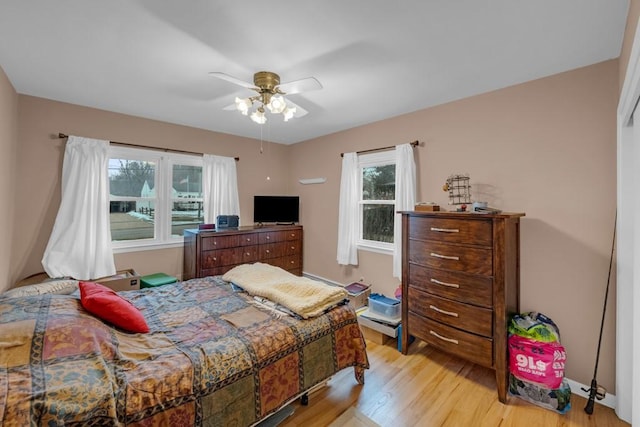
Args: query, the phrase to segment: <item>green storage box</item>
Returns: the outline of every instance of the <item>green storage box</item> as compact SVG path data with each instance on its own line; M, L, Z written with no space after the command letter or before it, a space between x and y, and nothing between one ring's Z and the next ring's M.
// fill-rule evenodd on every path
M141 288L151 288L173 283L177 282L177 277L170 276L164 273L154 273L154 274L143 276L140 281L141 285Z

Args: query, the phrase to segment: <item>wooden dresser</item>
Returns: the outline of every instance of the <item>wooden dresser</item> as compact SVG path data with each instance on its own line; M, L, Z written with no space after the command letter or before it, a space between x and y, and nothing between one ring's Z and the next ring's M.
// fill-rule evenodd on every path
M303 231L302 226L268 226L258 227L250 226L218 231L208 230L184 230L183 280L194 278L223 274L239 264L248 263L263 262L280 267L297 275L302 276L302 255Z
M407 354L410 336L420 339L435 347L478 364L495 370L499 401L506 403L508 380L507 326L511 315L519 312L519 222L524 213L484 214L449 212L402 212L403 241L402 304L402 353Z

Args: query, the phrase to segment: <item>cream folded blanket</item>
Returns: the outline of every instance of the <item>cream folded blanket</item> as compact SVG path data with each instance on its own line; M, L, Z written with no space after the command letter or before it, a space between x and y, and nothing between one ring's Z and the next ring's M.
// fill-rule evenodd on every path
M223 275L223 280L233 283L241 287L249 294L264 297L289 309L303 318L315 317L347 298L348 294L344 289L290 273L281 268L262 263L244 264L235 267Z

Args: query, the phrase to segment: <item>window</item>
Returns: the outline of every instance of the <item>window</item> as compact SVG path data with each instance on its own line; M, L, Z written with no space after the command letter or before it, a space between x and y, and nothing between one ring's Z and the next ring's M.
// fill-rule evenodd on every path
M377 153L365 154L358 156L358 167L360 195L359 206L359 231L358 248L393 252L394 237L395 199L395 178L396 172L394 151L387 151Z
M109 157L109 179L111 236L114 250L126 248L141 248L174 246L182 244L183 229L195 228L204 221L202 187L202 157L140 149L111 146Z

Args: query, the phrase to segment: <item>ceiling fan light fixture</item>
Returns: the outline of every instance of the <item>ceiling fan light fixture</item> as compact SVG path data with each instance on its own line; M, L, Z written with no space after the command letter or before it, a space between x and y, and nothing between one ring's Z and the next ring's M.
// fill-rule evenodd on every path
M264 110L262 107L258 108L258 109L251 113L250 118L255 122L259 124L263 124L266 123L267 119L265 115Z
M285 100L281 95L277 95L272 97L270 101L267 105L267 107L271 113L278 114L283 112L287 107L287 105Z
M296 107L288 107L283 111L284 121L286 122L293 117L296 112Z
M242 99L243 98L236 97L235 100L236 107L244 116L248 115L248 112L252 105L252 103L250 99L246 98Z

